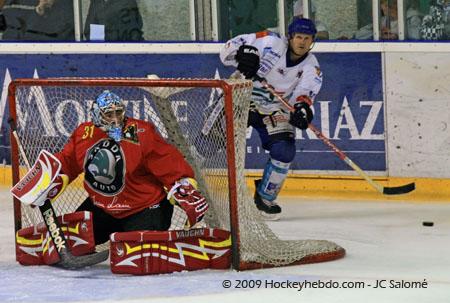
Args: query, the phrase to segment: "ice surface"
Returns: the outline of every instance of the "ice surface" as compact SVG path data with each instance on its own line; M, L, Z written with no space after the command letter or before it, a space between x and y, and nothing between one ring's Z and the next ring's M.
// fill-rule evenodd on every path
M283 215L280 221L269 223L275 232L283 239L324 239L336 242L347 250L347 254L343 259L324 263L240 272L231 271L206 270L154 276L138 276L112 275L107 262L79 271L68 271L45 266L24 267L15 262L12 200L6 187L0 190L2 205L0 215L0 302L196 302L272 302L347 302L378 302L450 302L450 203L434 204L430 203L346 201L307 201L297 198L282 198ZM364 282L366 287L357 289L329 288L310 288L299 291L295 288L262 288L249 289L223 288L223 280L230 280L234 286L238 280L247 280L261 281L262 285L267 282L330 282ZM427 282L427 288L389 288L389 281ZM422 221L434 221L434 227L422 227ZM377 281L388 280L380 283L388 288L374 288Z

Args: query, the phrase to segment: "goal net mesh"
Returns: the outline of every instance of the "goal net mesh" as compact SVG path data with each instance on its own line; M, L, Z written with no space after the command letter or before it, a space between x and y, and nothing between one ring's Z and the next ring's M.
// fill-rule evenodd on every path
M242 80L221 80L222 86L218 86L217 81L184 79L158 80L130 79L124 81L103 79L78 79L76 83L69 80L60 79L30 80L26 83L16 82L14 104L11 108L11 114L16 121L18 134L29 162L33 164L42 148L54 153L61 150L74 129L81 123L91 119L89 111L92 103L99 94L105 90L109 90L119 95L125 102L127 116L152 122L166 140L177 147L193 167L202 192L208 199L210 206L205 221L208 226L228 230L233 223L237 234L240 269L324 261L338 258L344 254L344 250L333 242L322 240L282 240L278 238L261 217L253 201L252 194L246 184L245 175L246 133L249 102L252 87L250 81ZM73 212L86 199L87 195L83 187L83 177L81 174L53 204L58 215ZM21 227L35 225L43 220L38 209L21 205ZM227 125L222 105L227 95L231 95L233 112L233 124L228 126L235 134L231 144L227 143ZM237 222L230 222L230 214L229 168L235 172L234 184L237 194L236 208ZM173 217L171 229L182 229L186 218L184 212L177 208ZM13 163L13 170L19 171L21 178L27 170L24 160L17 149L13 151L20 156L18 165ZM236 161L235 167L231 167L226 148L232 148Z

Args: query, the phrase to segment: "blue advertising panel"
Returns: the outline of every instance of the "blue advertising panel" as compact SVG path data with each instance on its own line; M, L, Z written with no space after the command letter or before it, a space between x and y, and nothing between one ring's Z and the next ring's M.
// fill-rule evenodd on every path
M317 55L324 77L324 83L314 105L315 116L313 123L342 150L363 169L375 171L386 171L385 152L381 58L381 53L325 53ZM6 87L14 78L82 77L143 77L148 74L156 74L161 77L200 78L213 78L218 74L223 78L228 77L234 69L222 66L217 55L141 54L131 55L117 54L113 55L101 54L34 55L0 55L0 79L3 84L0 111L1 122L0 144L0 160L7 164L10 163L9 127L7 122L9 110L6 98ZM297 131L297 154L291 168L297 170L349 170L346 164L309 131ZM269 156L261 148L256 132L248 131L246 168L262 169Z
M312 123L327 137L352 160L365 170L376 171L386 171L384 131L384 115L381 58L381 53L318 53L317 57L322 71L324 80L322 88L315 101L314 108L314 119ZM346 163L339 159L336 154L310 131L303 131L297 130L296 142L297 150L295 160L290 167L295 170L351 170ZM260 143L256 132L252 132L247 149L247 168L262 168L269 157L260 147Z

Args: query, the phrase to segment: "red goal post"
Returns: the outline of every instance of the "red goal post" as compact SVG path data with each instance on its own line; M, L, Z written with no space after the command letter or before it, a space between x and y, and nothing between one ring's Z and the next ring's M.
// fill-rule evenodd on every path
M51 79L15 79L9 86L9 104L10 116L17 125L17 132L29 160L33 163L41 149L46 149L53 153L59 151L78 124L90 119L89 108L96 96L105 89L113 91L123 98L127 108L127 115L152 122L164 138L180 150L193 167L201 189L211 204L206 219L208 226L230 230L232 239L232 267L238 270L326 261L342 257L345 253L344 249L332 242L321 240L308 240L288 241L280 240L260 217L245 181L245 150L247 121L252 84L247 80L182 79L96 78L55 78ZM71 184L54 205L57 214L72 212L86 197L81 176ZM14 200L15 230L36 224L41 220L37 211ZM26 171L15 140L11 140L11 157L14 185ZM219 102L224 104L222 112L213 122L207 135L202 130ZM174 219L171 229L181 228L179 222Z

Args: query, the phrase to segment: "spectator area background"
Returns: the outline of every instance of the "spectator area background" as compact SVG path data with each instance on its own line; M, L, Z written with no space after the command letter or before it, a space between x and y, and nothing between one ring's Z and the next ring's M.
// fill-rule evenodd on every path
M191 32L192 24L190 24L190 0L136 0L143 22L142 32L146 41L211 41L216 40L225 41L238 34L244 33L255 32L278 26L278 1L256 0L221 0L216 2L218 7L218 37L213 37L212 6L212 0L198 0L194 2L195 10L195 36ZM324 23L327 27L330 39L334 40L344 36L350 38L357 30L366 25L372 23L372 0L341 0L337 1L323 0L310 0L316 9L316 19ZM404 0L404 16L412 1L418 1L418 11L422 16L428 14L430 5L436 0ZM285 22L287 27L292 18L292 11L294 0L284 0L285 6ZM82 13L83 28L88 13L90 0L80 0ZM450 28L449 21L446 26ZM398 0L387 0L391 2Z
M190 40L189 7L189 0L137 0L140 12L143 18L143 30L145 40L167 40L171 41ZM269 27L277 26L277 1L257 0L220 0L221 17L221 40L225 40L234 35L262 30ZM371 0L341 0L337 1L321 0L312 0L317 10L316 17L326 22L329 29L331 40L343 35L351 36L353 32L357 30L360 22L366 24L371 22ZM82 0L82 7L83 23L86 18L90 0ZM286 0L288 18L287 22L289 23L292 13L293 0ZM368 11L368 12L362 13L364 21L358 21L358 11ZM251 8L243 11L243 7ZM207 14L207 9L201 12Z
M183 40L187 41L191 40L190 34L189 15L189 0L154 0L150 1L146 0L137 0L138 6L143 19L143 24L144 40L157 40L176 41ZM82 0L82 9L83 25L86 19L89 7L90 0Z

